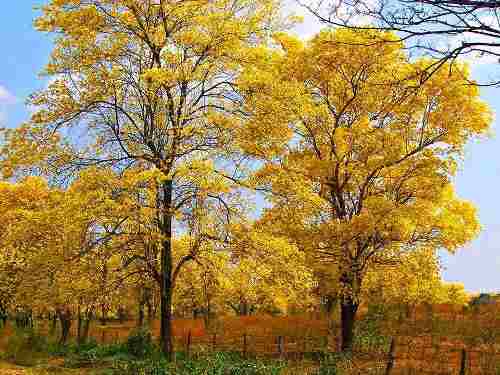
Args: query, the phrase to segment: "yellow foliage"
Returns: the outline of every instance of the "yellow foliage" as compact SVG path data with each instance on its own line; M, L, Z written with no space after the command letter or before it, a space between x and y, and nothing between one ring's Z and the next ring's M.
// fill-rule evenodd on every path
M311 267L321 274L330 274L339 284L338 292L356 298L360 295L365 275L381 265L402 264L411 260L412 253L422 248L455 250L474 238L480 228L473 205L456 197L451 182L465 144L469 139L487 134L491 120L491 112L479 97L478 88L467 84L468 70L464 65L445 66L422 85L419 80L422 64L428 65L429 61L408 59L399 43L381 43L389 38L397 39L395 35L373 31L357 31L338 29L322 31L306 43L283 33L274 35L281 48L257 51L263 57L260 63L252 63L240 77L249 116L239 127L239 140L241 149L259 161L262 166L249 181L256 186L273 191L268 197L273 206L265 213L262 222L274 233L288 237L307 252ZM426 290L426 286L420 291L407 290L408 298Z

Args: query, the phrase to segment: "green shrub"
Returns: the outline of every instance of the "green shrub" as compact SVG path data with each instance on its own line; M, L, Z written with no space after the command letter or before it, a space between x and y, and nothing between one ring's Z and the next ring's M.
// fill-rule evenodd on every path
M242 359L239 354L223 353L215 353L217 354L194 360L186 360L178 369L178 374L184 375L193 374L200 375L204 374L223 375L278 375L284 367L283 363L279 362L272 362L249 360Z
M354 347L356 351L367 352L374 353L372 352L385 353L389 350L391 338L382 333L381 322L381 316L376 314L372 315L368 315L356 324L354 334Z
M126 346L121 344L101 345L93 345L89 344L86 348L76 346L66 354L65 362L65 366L73 368L85 367L89 367L101 362L110 362L113 360L120 360L129 361L133 359L129 356Z
M339 353L326 352L321 354L318 371L315 375L338 375L342 374L341 369L343 367L352 360L349 354Z
M115 360L113 364L113 369L111 373L113 375L165 375L176 374L172 366L164 359L153 360L134 360L130 361L122 360Z
M151 333L147 330L142 328L138 328L131 332L127 339L126 345L128 353L138 358L143 358L149 354L153 353L153 346Z
M84 342L78 345L77 344L76 350L79 351L87 351L95 348L99 346L95 338L89 338Z
M134 360L130 361L118 360L113 363L112 375L218 375L279 375L284 366L281 362L273 362L246 360L242 359L239 355L227 353L216 353L216 354L204 357L189 359L182 355L176 356L176 361L170 363L163 358L151 358L140 360Z
M55 356L62 357L66 356L75 351L75 349L72 344L61 344L57 341L49 341L46 348L47 353L51 356Z
M32 329L17 329L8 339L4 356L8 360L16 364L26 366L34 366L43 355L47 346L47 342L45 338Z

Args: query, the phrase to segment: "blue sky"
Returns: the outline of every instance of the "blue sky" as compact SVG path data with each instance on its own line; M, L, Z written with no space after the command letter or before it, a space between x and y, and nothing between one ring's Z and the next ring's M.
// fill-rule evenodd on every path
M445 280L462 282L469 291L500 291L500 199L499 195L500 179L500 137L493 136L492 138L469 144L462 168L456 180L456 188L460 196L474 202L478 208L483 230L478 239L452 256L443 254L444 274ZM4 2L0 18L0 38L4 52L0 61L0 126L13 127L27 119L28 113L23 102L30 93L44 86L44 81L37 76L48 59L51 49L51 42L48 36L35 31L31 25L36 14L32 7L39 5L44 1L21 0ZM474 78L483 80L495 76L500 77L500 64L474 64L473 69ZM500 112L500 88L484 88L481 95L496 112ZM309 35L319 28L310 18L306 18L306 22L297 28L297 32L302 35ZM497 126L497 120L492 126L495 133Z

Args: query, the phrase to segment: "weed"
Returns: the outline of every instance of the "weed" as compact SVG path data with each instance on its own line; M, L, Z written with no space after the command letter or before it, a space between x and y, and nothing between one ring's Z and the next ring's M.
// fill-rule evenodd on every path
M153 351L153 346L151 333L147 330L142 328L138 328L130 333L127 339L126 345L128 353L138 358L142 358L149 354Z
M29 328L24 329L16 329L13 335L10 336L7 342L4 358L16 364L26 366L32 366L36 364L40 358L44 356L45 348L47 347L47 343L46 339L33 329Z

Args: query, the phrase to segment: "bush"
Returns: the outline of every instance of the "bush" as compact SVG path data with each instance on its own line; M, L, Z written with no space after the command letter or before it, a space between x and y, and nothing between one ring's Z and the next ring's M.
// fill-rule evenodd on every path
M112 375L120 375L124 374L131 375L166 375L175 374L173 367L164 359L152 360L146 360L138 361L114 360L113 369L111 372Z
M127 339L126 345L128 353L138 358L143 358L149 354L153 353L153 346L151 333L147 330L142 328L138 328L131 332Z
M169 363L163 358L149 358L145 360L123 361L119 360L114 362L113 366L112 375L204 375L279 375L284 366L279 362L272 362L243 360L238 354L218 353L213 355L194 359L189 359L181 355L177 356L175 363Z
M242 359L239 354L217 353L214 355L195 360L188 360L184 362L178 370L178 374L184 375L193 374L200 375L204 374L225 375L278 375L283 368L283 363L277 362L271 362L248 360Z
M348 364L352 361L349 354L337 353L326 352L321 354L318 372L314 375L338 375L342 374L341 369L346 367L346 364Z
M76 350L79 351L87 351L95 348L99 346L95 338L89 338L84 342L76 346Z
M8 360L18 365L29 366L35 365L40 357L43 357L47 344L46 339L33 329L29 328L30 329L17 329L8 339L4 356Z
M373 315L369 314L362 320L357 323L355 327L354 338L354 347L356 351L366 352L387 353L390 346L390 338L382 333L381 323L382 315L375 313Z

